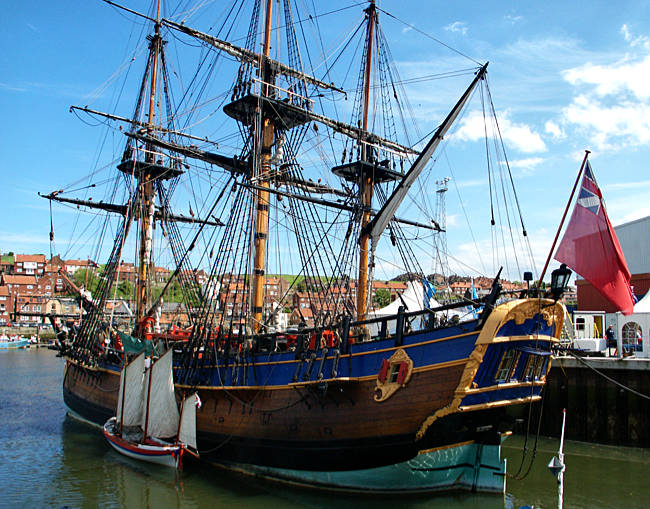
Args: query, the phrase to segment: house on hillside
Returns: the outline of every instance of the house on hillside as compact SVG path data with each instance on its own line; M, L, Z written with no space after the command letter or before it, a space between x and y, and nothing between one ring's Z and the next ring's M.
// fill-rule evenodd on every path
M9 288L5 286L0 286L0 327L11 323L10 315L13 311L13 299L10 299Z
M44 322L44 306L47 299L45 296L29 292L24 292L26 293L15 294L14 299L14 308L13 312L15 317L13 322L22 325L31 326L35 327Z
M84 269L94 273L96 273L99 267L98 264L93 261L89 260L66 260L64 263L65 270L69 275L73 275L79 270Z
M40 254L34 255L28 255L16 254L13 273L19 275L33 275L38 277L42 276L45 272L46 260L45 255Z
M16 275L0 274L0 286L7 286L11 295L33 293L37 291L37 278L33 275Z

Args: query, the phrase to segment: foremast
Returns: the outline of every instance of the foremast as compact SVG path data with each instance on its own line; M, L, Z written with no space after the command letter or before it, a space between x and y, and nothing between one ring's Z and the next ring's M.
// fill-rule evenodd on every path
M369 282L368 277L369 242L370 236L364 231L369 223L374 187L373 172L359 172L359 194L362 211L361 223L362 233L359 240L360 253L359 260L359 269L357 295L357 320L363 320L367 311L368 291ZM362 122L363 133L368 133L368 123L371 79L373 46L374 34L377 13L376 12L375 0L371 0L370 5L366 11L367 15L367 29L365 55L363 99ZM361 159L364 163L369 161L369 147L362 139Z

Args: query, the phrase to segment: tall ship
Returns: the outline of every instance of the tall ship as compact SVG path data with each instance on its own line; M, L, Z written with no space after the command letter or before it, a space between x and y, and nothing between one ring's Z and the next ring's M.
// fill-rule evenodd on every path
M422 491L451 488L503 490L505 466L499 456L500 444L513 427L505 409L539 401L550 364L550 353L561 333L564 311L558 300L535 291L503 292L497 263L491 289L485 296L440 302L426 274L436 258L447 257L444 226L431 212L438 158L445 159L469 104L477 105L487 132L497 132L478 157L487 162L485 200L490 202L493 241L520 247L505 259L519 275L523 258L532 258L487 85L487 64L472 64L465 69L440 72L422 69L420 78L401 79L381 21L399 19L374 2L301 13L291 0L229 1L216 21L204 15L205 7L172 6L154 2L147 11L106 1L148 32L125 66L130 74L119 88L123 96L134 80L138 87L129 113L119 100L113 113L88 106L71 108L81 119L106 126L102 146L117 145L117 155L100 160L88 178L44 196L52 202L90 211L98 230L96 255L104 260L90 297L83 297L84 317L67 331L63 396L70 414L100 427L115 414L123 365L141 350L158 357L172 349L175 392L179 399L196 392L203 404L196 412L196 440L201 459L247 473L343 490ZM404 93L412 82L429 98L445 88L438 81L450 75L465 82L440 119L417 111ZM407 289L382 311L373 299L373 281L387 272L406 274ZM178 304L172 327L160 328L160 315L172 301ZM120 295L131 303L132 315L118 321L115 303ZM157 266L173 267L163 280L157 281ZM291 313L293 325L282 324L279 317ZM130 82L138 65L141 75Z

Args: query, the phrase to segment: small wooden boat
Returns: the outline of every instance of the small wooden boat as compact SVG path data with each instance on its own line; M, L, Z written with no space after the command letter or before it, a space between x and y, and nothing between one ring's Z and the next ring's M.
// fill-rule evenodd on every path
M196 444L196 406L199 401L196 392L183 400L180 414L177 407L172 374L172 354L171 349L149 368L145 368L145 353L140 354L121 371L120 388L116 416L109 419L105 424L103 429L105 438L114 449L125 456L178 469L182 468L182 458L185 452L197 457Z

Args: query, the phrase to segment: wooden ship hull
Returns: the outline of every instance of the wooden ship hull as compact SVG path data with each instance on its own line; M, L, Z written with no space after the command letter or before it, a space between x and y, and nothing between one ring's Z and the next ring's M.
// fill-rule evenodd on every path
M204 405L197 413L197 441L203 458L218 463L232 463L312 471L358 470L399 463L416 457L420 451L472 443L497 446L510 426L503 410L508 406L539 400L549 366L550 350L562 330L562 306L546 300L527 299L498 305L478 332L474 321L432 331L421 331L348 346L348 353L313 352L306 361L294 352L259 352L246 357L238 364L220 364L194 369L189 378L180 367L175 367L176 391L180 393L197 390ZM73 415L101 426L116 406L120 372L109 368L89 368L68 359L64 382L64 400Z
M147 59L132 118L75 106L74 111L120 123L126 137L114 187L106 185L106 201L72 198L55 191L45 196L51 200L98 210L116 215L114 243L91 300L82 301L86 313L78 329L72 326L63 385L64 400L71 414L100 427L115 413L122 361L127 362L127 346L117 346L120 336L153 352L151 341L172 284L180 286L187 319L174 318L191 329L184 342L174 345L173 374L176 399L196 391L204 404L196 414L196 444L203 459L253 475L340 489L384 491L387 478L403 479L390 490L418 491L457 487L464 467L476 473L471 481L459 483L469 489L503 490L505 465L499 460L500 444L511 428L504 409L539 400L550 362L550 353L561 332L564 308L555 301L539 298L538 287L521 291L530 298L501 303L500 269L487 296L462 298L441 307L434 299L435 288L425 275L424 258L446 256L444 203L437 197L436 218L427 212L431 188L418 180L438 151L473 96L488 97L487 64L462 72L472 81L427 139L405 118L409 110L374 0L370 0L358 29L330 60L305 71L294 19L307 19L293 12L292 3L258 0L241 16L250 23L243 47L161 16L161 2L157 1ZM166 65L164 33L171 30L200 43L207 54L228 58L235 82L214 83L223 106L212 112L212 98L203 103L222 136L237 123L237 140L225 144L194 133L202 93L214 95L212 72L199 68L177 103L169 88L176 74ZM120 276L130 234L137 239L133 319L123 331L106 310ZM379 278L384 246L395 255L390 264L410 281L395 303L373 312L373 281ZM200 168L211 182L188 201L201 207L198 217L175 214L173 196L180 180ZM167 247L176 267L158 293L154 294L155 246ZM500 193L490 191L491 228L500 203L517 196L503 180ZM286 308L293 308L297 328L291 333L276 332ZM288 288L267 288L271 273L285 274L295 274ZM272 48L274 26L287 21L282 43ZM343 122L338 101L351 95L349 118ZM504 162L500 150L488 155L488 171ZM521 217L512 223L508 207L502 210L509 226L522 224L521 241L527 236ZM330 75L330 64L346 61L346 70L336 78ZM203 286L199 283L196 263L210 269ZM513 184L510 169L501 167L501 177ZM476 318L461 322L457 312L465 313ZM185 235L177 223L194 225ZM452 274L441 258L441 274ZM117 188L124 192L122 201L115 203ZM446 178L435 194L443 196ZM227 22L238 26L239 13ZM415 238L425 241L416 251ZM301 298L298 285L309 291Z

